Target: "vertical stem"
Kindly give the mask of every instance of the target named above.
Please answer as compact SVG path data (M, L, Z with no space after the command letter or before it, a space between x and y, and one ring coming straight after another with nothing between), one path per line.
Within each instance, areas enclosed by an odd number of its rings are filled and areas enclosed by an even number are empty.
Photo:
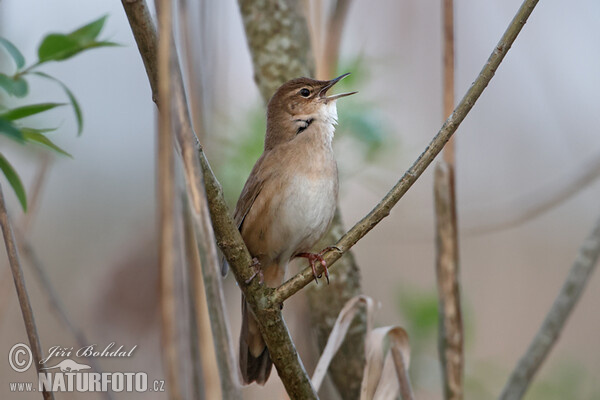
M192 217L185 193L182 201L185 254L185 262L187 266L188 285L190 296L190 346L192 350L192 364L195 370L194 374L195 398L201 400L205 399L222 398L219 383L218 369L215 356L215 352L208 314L208 308L205 295L204 285L201 272L201 264L192 222Z
M175 202L173 141L172 137L171 94L171 76L170 69L172 30L172 10L170 0L161 0L158 9L160 35L158 45L158 91L159 103L165 105L158 116L158 173L160 241L159 258L160 271L161 311L162 322L161 326L163 354L170 399L181 399L181 390L178 379L176 330L176 306L174 290L174 210Z
M443 27L444 37L443 60L444 69L443 76L443 118L445 119L450 116L454 109L454 100L455 90L454 79L455 75L454 68L455 61L454 39L454 23L453 0L442 0L443 6ZM454 137L451 137L444 148L444 160L454 168L455 157L454 144Z
M0 224L12 273L23 318L36 369L38 373L42 373L42 369L46 366L41 362L43 353L31 305L26 287L15 241L7 210L1 184L0 186ZM44 390L42 393L44 399L49 400L54 400L53 393Z
M460 298L459 275L459 254L455 183L455 155L454 136L444 146L443 159L435 168L434 182L436 225L436 270L439 300L439 328L438 347L444 386L444 399L459 400L463 398L463 367L464 363L463 344L463 331ZM443 68L443 106L444 118L450 116L454 109L454 25L453 0L442 0L444 41Z

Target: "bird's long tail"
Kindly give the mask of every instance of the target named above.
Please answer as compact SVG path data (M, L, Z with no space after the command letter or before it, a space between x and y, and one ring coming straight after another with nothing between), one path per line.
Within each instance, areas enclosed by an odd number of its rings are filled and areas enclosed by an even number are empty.
M251 311L244 297L242 295L242 323L239 344L239 352L240 366L243 382L247 384L254 382L264 385L270 374L272 367L272 362L270 358L268 350L260 332L258 323ZM264 277L264 284L270 287L275 287L281 284L284 276L285 268L281 268L277 263L272 263L267 268L261 267ZM258 276L253 279L259 279Z
M239 349L240 365L243 381L246 385L255 381L259 384L264 385L270 374L272 366L272 362L269 355L269 352L261 335L257 321L250 310L246 301L242 295L242 325L240 337Z

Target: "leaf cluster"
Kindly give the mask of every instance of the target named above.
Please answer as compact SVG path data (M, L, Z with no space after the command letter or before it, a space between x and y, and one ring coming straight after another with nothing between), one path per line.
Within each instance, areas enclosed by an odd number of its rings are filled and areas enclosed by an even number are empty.
M64 91L73 110L77 125L78 137L83 131L83 118L81 108L72 91L60 80L38 69L49 62L57 62L67 60L88 49L118 45L112 42L98 39L106 20L106 15L67 34L52 33L45 36L38 47L37 52L37 61L27 67L25 58L19 49L7 39L0 37L0 48L6 52L13 60L16 69L11 75L0 71L0 88L10 96L18 98L25 98L29 92L29 78L34 77L49 80L59 85ZM66 103L46 102L25 105L9 109L0 104L0 135L22 144L34 143L41 145L62 155L72 157L69 153L59 147L49 138L47 134L57 129L48 127L36 128L28 126L21 121L29 116L36 115L66 105ZM0 169L13 189L25 212L27 209L27 199L25 190L19 176L4 155L0 151Z

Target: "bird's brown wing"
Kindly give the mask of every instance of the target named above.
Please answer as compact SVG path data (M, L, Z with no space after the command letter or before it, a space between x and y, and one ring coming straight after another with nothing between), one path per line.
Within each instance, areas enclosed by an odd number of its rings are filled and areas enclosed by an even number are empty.
M261 169L265 156L264 154L257 160L243 188L235 208L233 217L236 225L240 231L241 231L244 220L262 189L265 178L264 174L258 173ZM224 277L228 271L228 263L223 256L221 273Z
M265 175L260 173L264 158L264 154L258 160L254 166L243 188L235 208L234 215L234 220L239 230L241 230L244 220L246 216L252 207L262 188L265 180Z

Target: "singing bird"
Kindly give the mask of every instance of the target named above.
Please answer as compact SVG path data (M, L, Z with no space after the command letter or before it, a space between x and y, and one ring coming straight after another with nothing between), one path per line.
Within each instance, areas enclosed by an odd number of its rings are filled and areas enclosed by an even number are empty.
M338 193L338 173L332 145L337 116L336 100L355 92L327 96L328 90L349 74L345 74L328 81L300 78L288 81L277 90L267 105L267 127L263 153L254 166L237 202L234 217L248 250L255 259L258 275L263 282L271 288L282 284L289 260L296 257L308 258L316 278L315 262L320 262L328 275L323 256L329 248L319 253L309 252L327 231L335 212ZM240 367L244 383L265 383L271 371L272 362L256 321L245 301L242 297L242 324L239 347Z

